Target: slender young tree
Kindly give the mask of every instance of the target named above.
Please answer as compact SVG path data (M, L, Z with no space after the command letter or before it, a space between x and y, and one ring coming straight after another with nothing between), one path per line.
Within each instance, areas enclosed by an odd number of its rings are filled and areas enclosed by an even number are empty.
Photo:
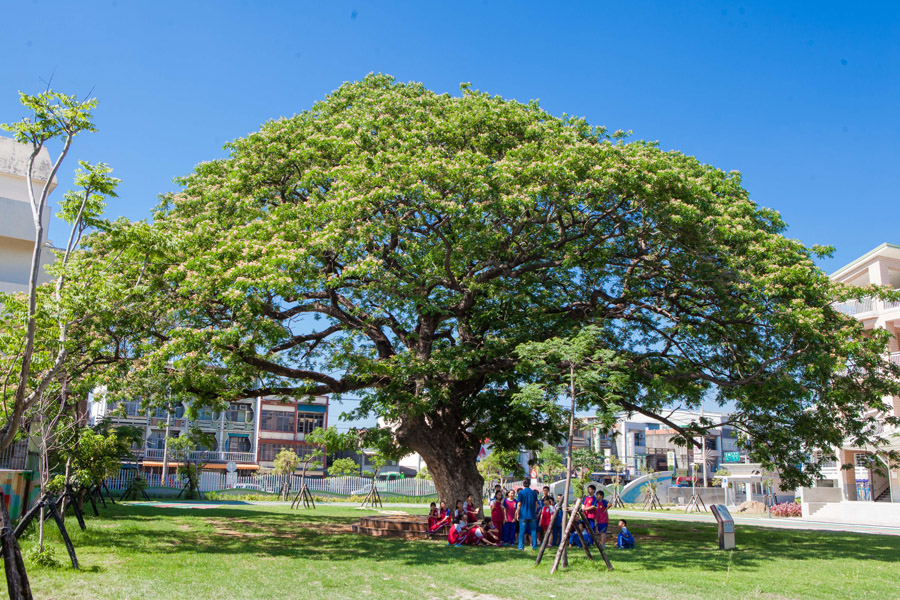
M0 125L2 129L11 132L17 141L32 146L25 168L26 189L35 233L24 312L22 316L21 347L15 353L3 356L16 367L5 369L4 393L5 421L0 428L0 449L5 449L12 443L21 424L23 415L40 397L65 368L68 355L67 335L72 317L63 310L61 296L66 283L66 266L86 229L99 221L104 196L113 196L118 180L109 177L109 167L81 162L82 170L76 174L76 184L82 189L65 194L59 215L72 226L66 245L59 254L51 310L57 317L56 328L57 338L51 362L38 372L33 371L39 308L39 281L46 240L44 225L49 195L59 168L68 154L75 136L82 132L94 130L92 111L98 103L95 99L81 99L49 90L36 95L20 93L21 104L32 114L18 122ZM43 184L36 188L35 175L41 167L41 155L56 140L63 145L45 173L40 174ZM12 393L6 398L9 377L13 377Z

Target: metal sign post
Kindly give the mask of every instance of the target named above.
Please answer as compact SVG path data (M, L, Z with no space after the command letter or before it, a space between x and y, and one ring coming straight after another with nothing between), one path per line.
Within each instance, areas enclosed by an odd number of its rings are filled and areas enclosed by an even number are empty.
M718 534L719 548L725 550L731 550L736 547L734 525L733 519L725 505L719 504L710 506L718 524Z

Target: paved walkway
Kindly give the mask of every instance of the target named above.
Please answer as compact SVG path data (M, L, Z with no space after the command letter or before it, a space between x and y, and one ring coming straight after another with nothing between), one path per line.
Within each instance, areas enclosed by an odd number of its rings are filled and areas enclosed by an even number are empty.
M827 531L859 533L900 536L900 526L868 525L819 521L796 518L771 518L764 516L741 516L732 514L736 524L742 525L786 529ZM653 518L693 522L706 522L715 523L715 518L709 513L692 514L674 513L662 511L637 511L616 509L610 511L610 515L620 515L626 518Z

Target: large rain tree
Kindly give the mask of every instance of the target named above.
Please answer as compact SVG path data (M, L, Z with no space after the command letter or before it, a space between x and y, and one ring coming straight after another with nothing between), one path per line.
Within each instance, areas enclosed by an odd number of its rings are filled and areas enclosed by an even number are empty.
M152 227L140 224L95 236L87 242L91 252L109 256L110 270L133 282L116 327L108 329L118 358L129 358L110 385L123 385L165 375L172 390L211 403L255 395L355 394L362 398L358 412L384 418L396 451L414 450L423 456L441 497L453 500L482 489L475 458L484 439L498 448L538 448L558 441L564 420L554 398L517 393L531 376L517 369L517 345L571 335L589 322L598 328L597 345L613 353L630 386L614 408L666 417L666 408L695 406L711 398L734 404L732 422L747 434L756 457L780 466L794 479L808 473L808 452L851 437L870 436L861 413L897 388L880 356L884 336L865 337L860 326L831 306L842 294L813 263L817 251L785 237L780 215L750 201L737 172L725 172L650 143L632 142L575 118L551 116L535 102L524 104L464 88L457 97L374 75L342 87L306 112L266 123L259 131L228 145L229 157L199 165L156 210Z

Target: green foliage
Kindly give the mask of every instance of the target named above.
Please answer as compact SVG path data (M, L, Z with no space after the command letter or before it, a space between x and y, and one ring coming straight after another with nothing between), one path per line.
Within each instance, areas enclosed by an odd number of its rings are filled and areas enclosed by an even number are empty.
M81 430L76 443L70 451L70 455L72 459L72 472L74 480L85 486L99 485L104 479L116 476L121 466L122 447L118 438L114 433L107 435L97 433L91 429L86 428Z
M646 494L656 494L658 489L658 475L654 473L650 475L646 483L641 486L641 493Z
M183 478L187 480L187 498L192 500L195 494L200 495L199 488L199 478L206 461L201 459L192 459L192 453L199 450L216 448L215 434L205 432L195 427L189 430L187 434L168 439L168 449L173 455L175 462L180 463L176 472Z
M55 558L55 547L46 543L42 551L38 545L33 547L25 553L25 558L35 566L46 568L55 568L60 566L60 562Z
M39 147L51 139L60 138L83 131L95 131L91 112L97 105L97 99L79 100L76 96L59 93L49 89L35 96L19 92L21 104L33 114L16 123L0 124L0 129L11 132L16 141Z
M275 456L274 463L274 473L280 475L288 475L293 474L297 467L301 464L301 460L292 449L284 448Z
M545 477L551 480L558 474L564 473L565 469L563 462L562 456L556 447L546 443L541 449L537 456L537 460L535 465L540 473Z
M478 469L484 478L491 480L498 479L502 482L506 481L508 477L517 478L522 476L522 467L519 461L519 452L516 450L510 450L492 447L490 453L478 462Z
M65 476L62 474L57 474L48 480L48 481L44 487L44 490L49 492L53 494L58 494L62 492L65 488Z
M325 453L330 453L358 449L359 437L355 431L341 432L334 427L316 428L305 437L305 441L315 448L307 452L302 460L304 477L308 469L322 466L321 462Z
M339 477L357 475L360 471L359 465L351 458L338 458L333 461L331 466L328 469L329 476Z
M850 438L856 446L878 442L865 416L872 408L888 410L881 398L900 394L900 367L883 361L888 331L871 330L837 310L832 302L854 296L899 297L883 289L849 289L831 282L813 261L828 249L810 248L783 236L787 226L778 214L751 201L738 172L724 172L684 154L613 134L575 118L550 116L535 102L521 104L464 87L460 96L441 95L379 74L344 85L308 111L266 123L260 131L229 144L227 158L201 163L155 211L152 224L122 224L91 239L89 249L105 261L127 306L104 353L130 359L130 368L116 366L106 383L113 388L165 376L174 394L194 394L209 404L256 394L358 393L362 399L355 416L376 415L391 423L394 450L415 449L428 461L448 461L452 471L468 479L484 438L499 448L536 450L559 439L562 421L556 398L566 346L579 349L579 404L597 407L604 418L620 410L662 416L670 406L696 407L709 398L734 407L731 422L744 433L752 459L779 469L788 486L810 481L819 470L807 457ZM554 340L539 365L531 359L528 343ZM713 424L701 422L683 432L693 438Z

